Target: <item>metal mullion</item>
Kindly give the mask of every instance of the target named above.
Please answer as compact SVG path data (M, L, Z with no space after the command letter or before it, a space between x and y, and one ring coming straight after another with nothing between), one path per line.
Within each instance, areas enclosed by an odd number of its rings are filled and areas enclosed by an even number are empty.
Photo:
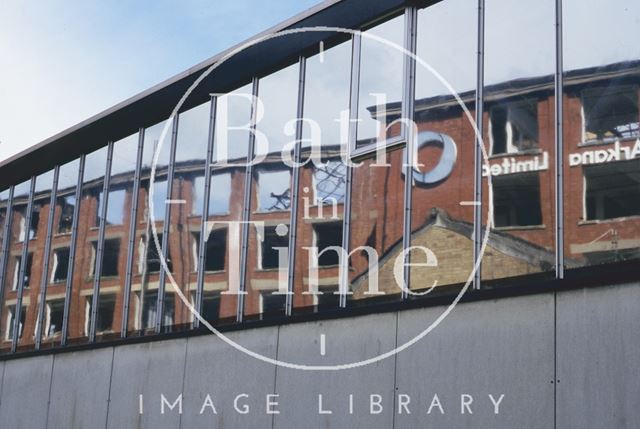
M358 100L360 73L361 34L354 34L352 40L352 56L351 69L349 113L349 128L347 150L346 158L349 162L346 173L345 182L345 189L346 193L345 197L343 213L343 224L342 247L348 251L350 248L350 232L352 180L353 174L353 167L350 165L351 155L356 146L357 130ZM341 261L341 265L339 284L339 307L343 308L346 307L346 299L349 287L349 259L347 255L347 261Z
M18 275L18 284L16 306L14 314L14 320L11 353L16 351L18 343L18 339L22 309L21 308L23 299L24 283L24 277L26 269L28 256L28 250L30 238L30 232L36 181L36 176L32 176L30 180L30 187L25 217L25 233L23 243L20 263L20 267Z
M169 164L167 170L167 199L171 200L172 196L173 178L175 167L175 160L179 114L176 114L173 119L171 140L170 145L170 155ZM164 313L165 289L167 273L163 266L159 276L158 293L156 311L155 332L160 333L162 329L162 324ZM164 201L165 207L165 213L163 227L163 236L161 249L162 255L166 263L168 257L169 238L171 215L171 208L172 204L168 204ZM153 186L151 179L149 186ZM168 269L168 263L166 268Z
M127 248L127 263L125 277L122 318L121 331L121 338L127 337L129 314L130 298L132 282L134 258L135 238L137 223L139 196L141 177L141 168L143 156L144 136L144 128L139 129L135 171L134 174L131 201L129 233Z
M75 200L76 204L74 208L71 237L69 251L69 258L66 284L62 331L61 336L61 346L66 345L68 338L69 315L74 271L75 257L77 242L78 226L82 192L86 156L84 153L79 159L78 176L77 185L75 193Z
M415 145L415 138L413 126L414 117L416 61L412 56L405 54L404 61L403 100L402 104L403 118L409 123L404 125L406 140L404 173L405 181L404 192L403 251L404 258L403 275L404 286L402 290L402 299L407 299L410 282L410 255L406 253L411 244L412 220L412 198L413 168ZM408 7L405 13L405 50L412 54L416 54L417 36L417 9L413 7Z
M474 167L474 230L473 235L474 246L473 250L474 262L477 267L474 277L473 289L481 289L481 266L479 260L481 256L482 228L482 164L483 160L482 141L481 137L484 129L483 123L484 101L484 31L485 9L485 0L478 0L478 24L477 33L478 37L477 46L477 72L476 95L475 99L476 111L475 119L477 130L475 138L474 156L475 160Z
M0 304L1 304L4 297L5 287L5 274L9 253L9 249L13 212L13 207L14 187L12 184L9 189L9 193L7 201L6 210L5 223L3 227L3 236L4 238L0 252ZM2 316L2 310L4 306L0 305L0 321Z
M249 143L247 163L245 171L245 177L243 201L241 247L239 289L237 303L236 319L239 324L243 321L244 311L244 298L246 294L246 284L248 253L249 221L250 217L253 170L252 165L254 153L255 141L255 134L257 110L257 101L259 85L259 79L254 77L252 81L252 94L254 98L251 109Z
M93 292L91 310L89 336L89 342L95 342L96 332L96 320L98 313L100 282L102 270L104 246L106 223L106 219L108 207L108 200L113 154L113 142L109 142L107 148L107 157L103 182L102 205L101 210L98 236L98 240L96 244L96 256L93 274Z
M556 54L555 87L555 179L556 207L555 213L556 219L555 237L556 241L555 246L555 254L556 278L560 279L564 278L564 151L563 128L563 46L562 13L562 0L556 0L555 22Z
M46 294L49 281L49 272L51 249L51 245L53 233L54 220L56 205L57 193L59 178L60 166L57 165L54 169L53 181L51 191L48 217L43 259L42 274L40 285L40 300L38 312L35 341L35 349L39 350L41 346L42 336L42 327L44 323L44 319L46 303Z
M297 224L300 172L301 143L303 131L303 124L302 120L304 113L305 82L306 70L306 58L302 55L299 59L299 75L297 100L296 133L295 137L296 141L294 149L294 165L292 175L292 190L288 248L288 272L287 295L285 295L285 315L289 317L292 313L294 290L297 232Z
M204 174L204 182L202 219L200 227L200 237L198 245L198 261L197 278L195 302L195 308L198 314L201 314L202 307L206 256L206 243L205 236L207 233L207 226L211 185L211 175L212 177L211 167L214 147L215 133L215 126L217 102L217 97L212 94L210 102L209 127L205 165ZM200 320L196 317L194 317L193 327L197 329L200 325Z

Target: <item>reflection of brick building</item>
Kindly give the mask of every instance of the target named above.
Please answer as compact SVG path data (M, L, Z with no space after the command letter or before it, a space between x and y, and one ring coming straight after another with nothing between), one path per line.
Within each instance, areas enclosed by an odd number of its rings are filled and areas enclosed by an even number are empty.
M638 132L638 70L635 64L622 68L580 71L567 75L565 100L565 246L567 267L631 258L638 253L638 180L634 161L611 161L598 154L575 156L620 145L622 157L635 158ZM494 226L485 255L482 276L488 280L552 270L554 246L554 115L553 82L546 78L516 81L487 88L484 141L487 146L494 190ZM411 289L423 289L438 279L438 286L466 281L472 266L473 207L459 203L473 200L473 130L459 108L446 96L416 101L416 120L419 130L447 134L457 144L457 157L449 176L433 184L413 183L413 244L431 248L439 259L438 269L413 268ZM111 176L110 193L124 189L124 196L109 203L110 214L119 220L106 226L97 327L98 334L117 335L121 327L127 257L133 258L128 331L135 332L153 328L160 264L155 245L149 245L148 172L144 172L139 193L133 256L127 254L132 196L132 172ZM25 272L21 347L33 344L42 275L48 276L43 328L46 342L57 342L62 321L70 234L67 225L74 204L64 206L66 190L60 189L53 222L54 232L48 273L41 272L49 209L49 192L36 193L30 231L25 223L24 196L15 197L5 284L5 297L1 329L5 345L10 338L23 237L29 233L29 259ZM329 292L319 297L301 294L309 287L307 247L339 245L342 235L345 166L333 161L333 177L321 169L301 168L299 208L310 207L308 220L299 212L294 280L294 307L335 306L339 271L336 257L324 256L319 268L320 289ZM351 248L368 245L380 254L380 290L398 293L393 276L393 261L401 253L404 179L401 150L388 153L389 166L354 169L352 189ZM287 238L274 233L277 224L290 224L290 185L276 174L286 170L280 163L269 161L254 173L251 221L266 223L262 243L258 242L257 228L250 228L245 313L249 318L281 309L285 297L270 294L278 288L277 253L271 248L287 245ZM202 197L202 160L176 164L171 198L187 202L172 206L167 257L175 280L189 299L195 300ZM93 272L99 231L97 226L103 178L83 184L70 308L69 339L86 337L94 280ZM203 291L203 312L208 319L233 319L236 312L236 296L220 294L229 288L230 247L239 245L223 224L213 225L207 245ZM213 191L208 220L222 222L241 219L245 169L229 167L216 171L216 177L227 177ZM169 328L190 325L192 317L167 281L164 324ZM350 274L355 300L365 298L369 256L360 251L352 256ZM422 147L418 158L426 172L434 168L443 150L438 142ZM589 106L589 95L596 90L611 106L610 110ZM158 195L166 183L166 171L161 168L156 179ZM568 165L572 153L574 158L593 165ZM487 208L488 194L484 177L483 205ZM331 197L336 199L336 214L332 212ZM329 194L319 183L332 185ZM157 231L162 231L162 220L156 220ZM318 207L313 199L327 200Z

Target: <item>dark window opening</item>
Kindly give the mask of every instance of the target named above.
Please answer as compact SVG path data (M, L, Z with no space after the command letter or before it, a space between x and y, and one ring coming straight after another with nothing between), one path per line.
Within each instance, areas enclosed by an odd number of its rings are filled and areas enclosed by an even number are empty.
M60 332L61 332L63 320L64 308L64 298L59 300L55 300L48 303L49 321L47 332L45 332L45 335L50 337Z
M104 244L102 266L102 271L101 276L118 276L118 266L120 243L120 239L112 239L110 240L105 240Z
M157 246L153 237L148 237L147 242L146 249L146 264L147 272L151 273L160 272L162 268L161 260L159 250ZM167 256L166 261L169 271L172 271L172 265L171 260ZM163 234L157 234L158 242L162 247L163 238ZM170 255L170 253L167 248L167 255Z
M201 312L203 318L209 322L218 320L220 312L220 297L219 293L215 292L213 293L205 293L203 297L202 307Z
M9 319L7 324L8 328L6 335L6 340L13 340L13 335L15 319L16 311L16 305L9 307L9 313L8 317ZM22 305L20 315L20 321L18 327L18 339L22 338L23 330L26 318L27 307Z
M330 266L339 264L339 256L337 252L332 250L328 250L322 254L323 250L333 246L341 247L342 241L342 235L343 231L342 226L342 222L332 222L330 223L318 223L313 226L315 235L316 245L319 256L317 262L319 266Z
M538 128L537 105L535 101L531 100L504 104L493 107L490 111L492 146L492 155L522 152L538 148Z
M31 214L29 234L29 240L31 240L35 238L37 234L40 215L41 206L34 206Z
M120 244L120 239L109 239L104 241L103 248L101 272L100 277L118 276L118 264ZM93 241L94 254L97 254L97 243Z
M210 233L205 246L205 271L223 271L225 268L227 241L227 229L221 229L219 230L212 230ZM196 235L196 245L199 245L199 235Z
M102 296L102 294L99 298L99 302L98 306L96 324L96 332L113 331L113 323L115 307L115 303L116 299L115 295L108 295Z
M495 227L510 227L533 226L542 225L542 220L540 194L540 183L538 173L530 174L515 174L493 177L494 221Z
M30 252L27 257L27 260L24 272L23 283L23 288L28 288L30 285L30 276L32 265L32 256L33 256ZM13 290L18 290L19 284L19 279L22 262L22 257L20 256L16 258L14 279Z
M276 227L264 227L264 239L262 243L261 250L262 255L261 262L261 269L270 269L279 268L279 252L277 248L282 247L288 247L288 234L281 236L276 233Z
M60 207L61 214L58 226L58 233L67 233L71 232L72 228L73 218L73 214L75 207L76 202L75 200L75 196L71 195L70 196L60 197L58 199L58 204Z
M158 305L157 307L158 296L157 291L146 291L144 294L144 298L142 302L142 329L153 329L155 326ZM175 303L173 294L167 293L164 298L164 305L163 326L170 328L173 324L175 311Z
M582 93L582 98L585 122L585 141L613 138L634 138L640 136L640 119L638 107L637 88L629 86L617 86L619 87L595 88L586 89Z
M275 294L270 291L266 292L262 292L260 296L261 296L261 306L262 314L269 314L284 313L286 301L286 295L282 294Z
M586 212L587 220L602 220L629 216L640 215L640 161L632 161L590 166L584 167L586 194Z
M67 248L56 249L54 255L54 262L53 283L61 282L66 280L68 276L68 269L70 249Z

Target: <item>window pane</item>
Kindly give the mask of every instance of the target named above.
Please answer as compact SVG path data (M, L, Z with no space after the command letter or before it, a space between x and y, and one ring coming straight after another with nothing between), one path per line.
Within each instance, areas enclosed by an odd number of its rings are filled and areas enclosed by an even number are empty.
M474 201L474 153L475 137L471 123L452 91L423 64L432 66L451 86L468 108L473 108L476 80L477 10L465 0L452 0L435 4L418 12L417 53L419 59L416 68L415 120L418 130L416 145L417 156L412 175L411 264L409 294L427 294L434 287L447 286L465 283L473 270L473 206L460 203ZM435 257L438 263L429 264L430 257ZM395 252L394 258L401 256L401 252ZM460 33L459 28L468 29Z
M290 153L293 147L288 143L294 140L294 134L286 135L284 129L288 121L295 123L297 108L299 64L294 64L259 80L258 97L264 108L264 115L261 121L257 123L257 130L265 135L268 140L268 148L257 144L255 150L256 157L265 157L254 168L253 194L250 220L256 224L250 225L246 291L244 313L248 319L263 317L263 311L282 315L284 310L284 295L275 296L283 306L264 307L261 295L269 295L278 290L281 278L286 278L287 267L290 208L291 169L283 162L282 152L286 145ZM292 125L290 131L296 128Z
M223 95L219 96L217 100L215 131L215 140L214 161L219 162L229 161L230 162L246 159L247 156L249 136L248 127L251 118L252 92L252 86L249 84Z
M57 317L58 311L63 312L67 277L69 276L69 251L71 243L71 237L73 214L76 203L74 194L78 179L79 167L79 159L60 166L56 205L53 228L52 247L50 255L48 285L44 302L48 303L52 300L57 300L62 307L55 310L53 317ZM47 335L49 328L43 325L42 337L43 341L41 347L48 347L59 343L61 337L62 323L62 318L60 314L60 320L51 335ZM76 323L81 316L72 313L69 321ZM81 277L85 274L79 273L79 267L76 271ZM49 311L46 306L44 311Z
M22 297L22 303L28 314L20 315L24 320L26 332L20 338L18 347L22 351L33 349L35 342L36 325L38 318L38 307L42 277L47 275L40 268L44 263L44 252L47 228L51 190L53 182L53 170L36 177L35 190L29 233L29 241L24 243L28 249L28 254L24 274L24 287Z
M19 274L25 234L26 216L26 208L30 184L30 179L14 187L14 195L13 206L9 209L13 213L8 235L5 239L9 240L8 244L3 282L4 286L0 319L0 353L6 353L10 351L15 308L17 301L19 284L23 283L27 288L30 283L31 267L27 266L24 277L21 282ZM21 314L22 328L26 319L26 310Z
M563 4L564 62L563 115L565 162L564 240L565 267L572 268L610 263L640 258L640 207L638 197L640 193L639 163L636 159L639 147L640 127L640 47L638 43L637 30L640 17L640 3L630 0L617 0L608 2L565 0ZM595 27L602 31L592 31Z
M404 30L404 16L402 15L367 30L362 34L360 65L360 82L358 100L358 114L357 147L365 146L390 137L399 135L399 126L391 127L387 132L386 128L397 117L401 107L403 66L403 51L386 43L396 44L399 48L403 47ZM395 110L395 116L387 112L388 108ZM370 34L376 38L366 37Z
M136 233L133 246L134 257L131 292L129 299L128 332L133 333L149 328L154 329L153 321L148 326L143 323L143 314L148 313L146 309L147 303L152 301L151 292L155 294L156 300L160 271L160 265L159 248L156 246L152 230L149 196L150 196L150 174L156 151L160 151L157 155L156 170L153 185L153 213L159 246L162 246L162 236L165 208L167 197L167 172L170 155L172 124L166 120L144 129L141 180L140 190L138 195L137 218L132 220L136 223ZM165 125L167 129L160 148L160 141Z
M170 207L169 247L168 258L176 285L172 285L169 278L166 279L164 300L174 302L164 307L164 321L172 321L163 328L168 331L190 328L193 318L190 310L175 293L176 286L182 291L185 297L190 297L190 291L196 290L197 280L197 260L191 246L194 233L200 231L202 216L192 216L194 202L200 203L191 196L204 193L204 181L195 181L195 177L203 177L205 173L205 161L207 150L209 125L210 103L207 102L184 112L179 115L178 121L176 151L176 161L173 182L173 193L169 198L175 202ZM202 204L198 209L202 212Z
M107 154L108 150L106 146L87 155L85 162L85 174L83 180L79 222L74 267L75 272L72 284L71 300L69 312L68 338L70 342L85 342L87 338L91 311L90 304L93 293L93 275L95 271L96 259L96 253L95 248L98 238L100 199L106 168Z
M393 267L395 259L402 252L403 220L404 204L403 199L404 179L402 175L403 150L396 150L387 154L387 165L375 165L375 159L364 160L361 166L353 168L351 219L351 239L349 248L350 256L348 265L344 262L343 269L349 269L349 286L348 305L359 305L374 301L394 301L400 299L400 290L393 277Z
M493 224L482 262L482 279L489 280L543 272L551 274L555 267L554 147L555 143L554 120L555 113L554 84L555 60L555 1L549 0L540 2L516 3L506 0L488 0L486 4L484 142L489 158L488 164L483 163L483 221L487 223L486 214L490 203L493 207ZM489 175L492 183L493 200L489 201Z
M326 299L333 300L326 307L335 309L339 303L332 293L336 289L339 267L335 260L338 256L335 251L326 247L343 245L341 236L346 188L346 177L347 169L342 159L345 155L346 137L341 135L339 119L349 110L350 71L352 44L350 40L306 59L304 108L303 145L301 157L306 163L300 170L295 272L294 281L293 311L297 313L321 310L320 306ZM318 292L327 292L322 294L303 294L310 290L310 282L316 275L318 279ZM320 156L315 156L311 146L312 140L316 145L320 143ZM319 257L311 251L314 247L318 249Z

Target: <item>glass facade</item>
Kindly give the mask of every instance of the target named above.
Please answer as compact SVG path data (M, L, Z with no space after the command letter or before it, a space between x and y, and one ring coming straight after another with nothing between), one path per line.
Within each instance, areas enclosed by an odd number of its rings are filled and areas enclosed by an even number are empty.
M363 25L356 34L331 35L282 64L243 80L227 90L190 104L175 116L153 125L143 124L123 139L105 140L101 148L0 192L0 353L200 328L203 321L218 326L309 313L347 312L355 306L404 301L458 290L472 279L477 256L481 256L480 273L472 284L481 290L504 282L517 289L520 279L564 278L565 272L640 258L640 53L636 32L640 6L630 0L607 2L564 0L561 15L554 0L524 4L501 0L474 2L444 0L425 8L407 7ZM486 247L478 254L486 231ZM188 307L199 310L199 320ZM606 27L617 31L591 31Z

